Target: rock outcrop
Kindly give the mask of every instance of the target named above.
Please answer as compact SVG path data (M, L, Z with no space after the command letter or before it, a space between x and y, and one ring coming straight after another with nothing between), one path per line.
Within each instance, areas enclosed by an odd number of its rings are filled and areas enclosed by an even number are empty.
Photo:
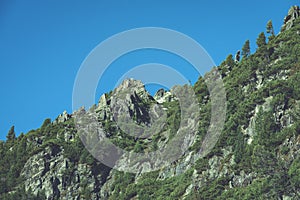
M294 46L300 44L300 40L293 28L300 30L300 24L296 23L300 15L299 6L292 6L282 28L288 34L280 34L266 44L274 49L274 53L267 59L260 51L235 63L231 55L232 67L225 64L215 68L197 81L194 87L187 85L174 87L168 91L160 88L152 98L141 81L130 79L125 80L115 90L101 96L97 104L86 110L82 108L69 115L65 110L53 123L49 120L42 127L10 141L0 143L0 199L32 199L27 195L31 194L39 199L55 200L60 199L69 200L92 199L126 199L130 200L143 199L299 199L300 177L299 173L300 159L300 98L299 71L300 67L299 52ZM220 88L214 84L222 78L217 72L223 70L224 86L226 90L226 103L215 107L211 94L225 98ZM209 134L220 127L217 119L222 117L221 111L225 109L227 113L225 124L221 124L221 135ZM111 146L120 147L115 151L109 151ZM166 155L174 156L164 160ZM104 163L107 158L111 163ZM106 138L110 143L104 143ZM169 151L163 151L169 146ZM118 150L123 149L123 154ZM205 146L209 151L205 152Z
M299 6L295 5L296 6L292 6L288 12L288 14L284 19L284 23L281 29L281 31L289 30L291 28L295 25L295 21L300 17L300 10Z

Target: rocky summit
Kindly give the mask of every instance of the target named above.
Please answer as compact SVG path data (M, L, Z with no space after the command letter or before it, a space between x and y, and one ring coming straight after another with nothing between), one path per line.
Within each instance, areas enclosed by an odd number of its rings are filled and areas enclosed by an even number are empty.
M292 6L288 12L288 14L284 19L284 23L282 27L282 30L287 30L294 26L297 22L298 24L300 23L296 20L300 17L300 10L299 6L295 6L297 5L293 6Z
M293 6L285 17L281 32L275 35L270 21L266 33L262 32L257 39L258 49L251 55L248 40L241 50L241 58L235 61L231 54L217 67L202 77L193 85L175 86L168 91L161 89L152 97L146 90L141 81L130 79L124 80L121 85L109 93L102 95L97 104L86 110L82 108L73 113L62 112L54 122L47 118L39 128L16 137L13 126L7 135L7 140L0 143L0 199L76 200L83 199L171 199L272 199L295 200L300 199L300 26L300 12L298 6ZM225 97L226 104L215 109L213 94ZM222 81L226 94L220 94L221 89L217 87L211 88L209 83ZM217 124L223 109L227 109L224 123ZM217 129L221 124L220 135L214 134Z

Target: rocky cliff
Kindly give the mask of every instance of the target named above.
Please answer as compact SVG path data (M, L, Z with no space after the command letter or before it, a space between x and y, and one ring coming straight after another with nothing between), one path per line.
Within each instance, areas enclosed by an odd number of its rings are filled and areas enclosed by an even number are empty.
M72 114L64 112L55 121L46 120L40 128L1 143L0 148L1 159L0 164L0 199L146 199L300 199L300 65L300 22L299 7L293 5L284 21L282 31L251 55L244 57L239 62L228 59L205 76L198 79L194 86L176 86L169 91L161 89L152 97L146 90L142 82L131 79L126 80L112 92L102 95L97 105L86 110L83 108ZM212 125L213 106L212 96L206 83L217 70L220 75L216 79L222 78L226 94L226 119L216 143L210 143L206 136ZM166 150L171 145L171 151L180 157L169 161L153 161L152 157L159 158L160 154L154 152ZM109 139L113 145L125 150L127 154L121 153L117 147L115 151L99 151L99 145L103 147L107 143L101 143L104 137ZM190 100L185 105L181 100L185 94L194 93L197 102ZM208 144L213 144L213 148L203 155L204 147ZM183 112L193 113L185 120ZM179 143L172 143L181 134ZM84 128L87 123L92 125ZM129 160L134 162L129 164Z

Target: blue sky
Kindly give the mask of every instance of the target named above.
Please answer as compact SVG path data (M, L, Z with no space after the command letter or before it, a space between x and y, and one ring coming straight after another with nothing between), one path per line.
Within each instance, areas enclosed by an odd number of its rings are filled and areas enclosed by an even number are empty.
M265 31L267 20L272 19L276 34L278 33L284 17L291 5L297 4L297 0L278 0L275 4L273 0L255 0L249 1L233 0L229 1L213 0L208 1L192 0L185 1L173 0L132 0L66 1L51 0L39 1L29 1L0 0L0 92L1 96L0 107L0 139L4 139L10 127L14 124L17 134L38 128L46 118L54 119L65 110L72 113L72 96L73 84L78 70L81 64L90 51L102 41L115 34L129 29L141 27L162 27L177 30L193 38L203 46L217 64L224 60L229 53L233 54L240 49L246 40L250 39L252 53L255 49L255 39L261 31ZM189 64L175 56L156 51L145 51L123 57L116 61L113 69L107 72L108 77L116 78L120 76L118 67L154 62L183 67ZM97 96L112 89L113 84L98 84ZM192 77L192 83L196 78Z

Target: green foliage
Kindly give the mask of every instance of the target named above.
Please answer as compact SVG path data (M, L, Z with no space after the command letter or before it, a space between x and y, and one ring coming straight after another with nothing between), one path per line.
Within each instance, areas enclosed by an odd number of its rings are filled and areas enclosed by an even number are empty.
M262 178L254 180L250 185L248 185L245 187L237 187L233 189L225 191L217 198L215 198L221 200L232 199L232 200L239 199L243 200L254 199L265 199L263 198L270 199L277 199L277 195L278 196L282 195L281 190L277 191L276 191L271 183L270 183L272 179L268 178ZM278 185L276 184L275 188Z
M188 198L189 199L216 199L222 194L225 189L228 189L228 183L230 180L230 178L228 177L224 177L222 178L218 178L206 184L199 188L195 188Z
M141 142L139 141L135 144L134 148L134 152L139 153L141 153L143 150L143 146Z
M41 127L42 130L45 130L47 127L48 126L51 124L51 120L52 119L49 118L45 119Z
M14 131L14 126L12 126L9 131L6 137L8 143L13 143L16 138L15 129Z
M196 162L195 166L194 166L198 173L202 173L200 172L207 170L209 166L208 159L206 158L200 158L202 159L198 159Z
M136 197L139 199L162 199L160 200L167 199L171 200L174 199L179 199L185 193L186 189L190 183L190 178L192 174L192 171L187 171L186 173L176 176L172 178L168 178L164 180L158 180L158 172L150 172L145 174L140 177L138 182L134 185L134 176L130 174L126 173L117 173L114 183L113 188L113 195L108 199L130 199Z
M70 161L74 162L78 162L80 158L81 154L82 151L84 147L83 146L80 140L81 139L76 139L75 142L70 142L72 143L66 144L64 146L64 155L65 157L70 159Z
M45 192L43 191L38 192L37 195L33 194L33 192L31 190L25 191L25 188L23 187L18 187L17 190L11 193L5 194L0 195L0 199L7 200L46 200Z
M266 148L266 147L260 145L256 145L254 148L252 158L252 165L256 172L258 172L262 175L272 174L276 168L277 167L277 161L276 157L272 151L267 149Z
M126 187L127 189L129 185L133 183L134 179L134 175L133 174L120 172L115 171L115 175L114 180L112 187L113 195L108 199L127 199L126 195L127 196L132 196L132 193L126 192Z
M299 157L295 159L291 165L288 171L288 175L289 175L292 185L295 188L300 188L300 157Z
M272 22L272 20L269 20L266 27L266 31L269 35L270 33L269 39L268 37L269 41L270 41L274 39L275 38L275 34Z
M264 33L265 32L261 32L258 37L256 41L256 43L258 47L258 48L262 48L262 47L266 46L266 37Z
M250 42L248 39L243 46L242 49L242 57L245 58L249 57L250 55Z
M229 55L228 55L225 61L226 65L230 66L231 68L235 66L235 61L234 63L233 55L231 54Z
M300 25L296 23L294 27L275 36L272 22L268 21L266 32L270 35L267 43L265 33L261 32L256 41L258 48L256 52L250 55L250 41L246 41L242 49L243 61L236 63L230 54L218 69L222 75L226 91L227 105L227 115L223 131L217 143L209 154L198 160L189 170L178 175L164 178L160 175L163 170L143 174L137 177L133 174L120 172L111 173L112 185L110 199L182 199L188 188L192 191L185 197L189 199L281 199L284 194L299 194L300 182L300 161L299 156L293 159L291 155L295 152L290 145L284 142L293 138L298 138L300 133L300 110L297 106L300 95L300 58L300 37L296 34L300 29ZM91 169L93 177L102 177L97 183L100 187L90 188L87 179L81 180L79 194L81 199L91 199L91 192L99 193L101 185L109 175L111 169L96 161L84 147L77 134L73 119L70 119L63 123L51 123L51 119L46 119L40 128L29 132L16 138L13 126L8 134L6 142L0 142L0 199L45 199L43 190L36 197L31 190L25 191L24 184L24 178L20 174L29 157L50 148L54 157L61 153L68 161L68 168L62 173L65 184L72 184L77 164L87 164ZM162 104L167 110L167 119L162 131L153 134L149 141L131 136L119 129L116 123L108 120L101 121L107 136L114 144L128 151L145 152L159 150L159 143L170 140L176 134L181 122L180 105L178 101L173 101ZM195 143L188 149L195 152L201 150L203 140L210 124L212 104L204 77L200 77L193 87L199 102L201 118ZM232 188L233 178L242 172L252 175L251 181ZM279 108L284 110L284 114L292 117L292 124L283 125L277 120ZM140 99L136 104L147 111L152 103ZM149 120L148 116L137 115L133 118L138 124ZM216 165L212 164L212 157L222 159ZM250 120L254 126L254 130L249 130ZM65 138L66 133L73 135L72 139ZM218 176L210 176L216 170ZM252 143L247 143L248 139L253 139ZM271 99L268 105L265 98ZM226 149L231 149L229 153L225 154ZM112 92L105 97L110 98ZM261 109L256 112L257 107ZM286 112L290 109L291 113Z
M95 161L95 160L91 154L90 154L86 148L83 148L81 152L80 158L79 159L80 163L85 163L89 165L92 165Z
M270 34L275 35L273 27L272 20L269 20L267 24L266 29L267 31L266 32Z
M240 126L238 129L239 131L237 133L236 140L234 140L234 155L235 161L236 163L240 163L242 161L245 154L245 145L244 138L242 134L242 132L240 132Z
M195 91L195 95L198 97L199 101L199 103L203 103L204 98L209 95L209 92L207 86L205 82L205 79L203 77L199 77L199 78L193 87L194 91ZM232 59L232 54L231 57Z
M255 140L258 144L262 145L267 146L273 145L273 140L276 136L276 133L279 129L278 125L275 122L273 114L271 111L263 112L262 109L260 109L257 115L257 119L255 127L256 136Z

